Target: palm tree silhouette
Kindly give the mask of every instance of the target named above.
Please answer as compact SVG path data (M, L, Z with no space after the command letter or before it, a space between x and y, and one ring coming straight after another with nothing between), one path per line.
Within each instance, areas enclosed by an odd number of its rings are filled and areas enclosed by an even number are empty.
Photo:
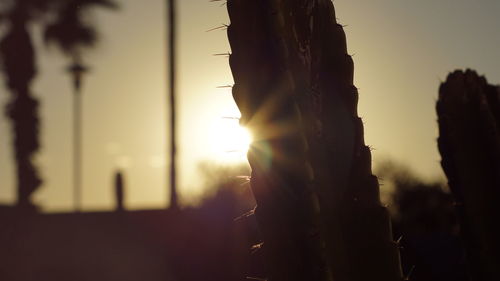
M76 211L81 211L82 157L82 151L81 147L82 135L82 96L81 91L82 75L89 70L81 61L82 50L85 48L93 47L97 41L98 37L94 26L82 20L84 16L92 6L99 6L112 9L118 8L112 0L74 0L72 1L58 1L58 6L56 20L47 26L44 32L44 39L47 44L55 44L66 55L71 59L71 63L67 70L73 78L74 98L73 106L74 108L74 134L73 138L74 156L74 170L73 174L74 186L74 203Z
M38 137L39 133L38 102L32 95L31 89L31 83L36 75L35 52L30 34L27 29L27 25L45 11L47 7L45 1L20 0L4 3L1 7L0 24L7 26L7 30L0 42L0 56L7 87L11 94L11 98L6 107L6 115L12 122L14 154L16 162L17 184L17 206L26 210L35 208L30 200L31 194L41 185L42 181L32 160L34 153L38 151L40 145Z
M30 0L17 0L0 3L0 25L6 26L6 31L0 41L0 63L5 76L6 86L11 94L11 98L6 107L6 116L11 119L14 138L13 144L16 164L17 182L17 206L25 210L33 210L34 206L30 199L33 192L41 185L42 181L33 162L33 157L40 147L39 134L38 101L32 96L31 83L36 75L35 57L36 53L27 25L34 22L43 24L47 24L47 19L55 15L56 20L45 27L45 38L47 42L55 42L67 53L71 54L73 58L77 58L78 51L80 46L92 46L96 41L96 33L92 27L83 23L80 15L82 10L91 5L99 5L109 7L115 7L112 1L104 0L48 0L44 1Z

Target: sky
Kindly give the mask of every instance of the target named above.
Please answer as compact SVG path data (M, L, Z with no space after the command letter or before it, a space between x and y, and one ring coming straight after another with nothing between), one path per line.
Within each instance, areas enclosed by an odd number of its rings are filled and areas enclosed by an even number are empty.
M447 73L456 69L472 68L485 75L491 84L500 84L500 0L428 0L414 1L392 0L335 0L338 21L345 26L349 53L353 55L355 66L355 84L360 92L359 113L365 124L365 140L373 149L374 166L388 158L409 165L418 175L430 179L444 177L439 164L440 158L436 145L437 127L434 107L440 82L445 80ZM116 0L121 7L119 11L96 11L92 18L101 33L101 42L96 48L85 53L84 59L92 71L84 77L83 142L83 210L106 210L114 207L112 181L118 168L125 172L126 204L128 209L163 208L168 204L166 139L167 117L165 40L166 32L164 0ZM199 163L226 164L245 163L244 154L230 152L238 142L237 120L223 118L240 116L229 90L216 87L233 83L227 58L213 55L230 51L225 31L205 31L229 22L225 6L205 0L179 0L178 5L178 62L179 190L181 202L192 205L207 193ZM45 212L72 211L72 93L69 76L63 71L70 61L54 49L41 45L39 28L33 25L32 31L36 44L39 73L32 89L41 102L40 114L42 122L42 149L36 159L45 182L34 196L34 200ZM0 203L9 204L15 201L15 182L9 121L2 115L0 119ZM4 87L0 85L0 106L4 107L10 96Z

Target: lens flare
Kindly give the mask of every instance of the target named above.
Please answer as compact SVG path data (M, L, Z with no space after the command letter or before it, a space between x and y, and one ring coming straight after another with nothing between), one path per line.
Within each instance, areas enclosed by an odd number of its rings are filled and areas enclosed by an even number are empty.
M210 149L214 159L225 162L242 162L246 161L246 154L252 141L251 133L245 128L239 125L237 119L221 119L213 122L211 132Z

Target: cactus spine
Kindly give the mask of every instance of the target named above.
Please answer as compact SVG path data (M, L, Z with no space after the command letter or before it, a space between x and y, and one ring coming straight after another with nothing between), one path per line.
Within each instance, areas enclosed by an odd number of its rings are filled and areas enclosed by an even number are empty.
M251 186L258 205L256 215L262 231L271 280L336 280L341 281L368 280L402 280L397 244L393 243L388 212L379 202L378 181L371 171L371 152L364 142L362 121L357 114L357 90L353 83L353 60L347 53L345 34L342 27L336 22L334 7L330 0L253 0L229 0L227 4L231 23L227 30L231 47L230 64L234 79L233 96L242 114L241 122L252 130L255 139L248 156L252 171Z
M461 230L468 256L469 271L473 280L496 280L500 274L500 244L498 240L500 232L496 226L499 220L500 209L497 201L500 197L500 88L488 84L485 78L477 75L473 70L456 71L448 75L447 80L440 87L436 108L438 116L439 130L438 146L442 157L442 167L448 179L449 186L457 202L456 207L461 223Z

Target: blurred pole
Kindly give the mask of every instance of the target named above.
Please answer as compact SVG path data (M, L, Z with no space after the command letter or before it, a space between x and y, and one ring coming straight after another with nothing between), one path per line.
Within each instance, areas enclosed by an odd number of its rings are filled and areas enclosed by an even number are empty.
M81 179L82 170L82 103L81 82L83 73L87 71L86 67L79 63L78 59L75 59L73 63L68 68L68 72L72 75L73 81L74 98L73 101L73 110L74 116L73 120L74 124L73 131L73 157L74 163L73 168L74 202L75 212L81 212L81 196L82 190L81 191L82 177Z
M116 207L116 211L121 212L125 211L124 210L124 183L124 178L122 172L118 170L115 174L115 193Z
M168 73L169 77L168 81L169 85L169 102L167 106L170 108L170 142L169 146L170 154L170 169L169 173L170 177L170 209L178 209L178 202L176 184L177 184L176 177L176 116L175 99L176 81L175 70L176 48L175 11L175 0L167 0L167 4L168 16L167 20L168 30L168 54L167 58L169 61L168 66Z

